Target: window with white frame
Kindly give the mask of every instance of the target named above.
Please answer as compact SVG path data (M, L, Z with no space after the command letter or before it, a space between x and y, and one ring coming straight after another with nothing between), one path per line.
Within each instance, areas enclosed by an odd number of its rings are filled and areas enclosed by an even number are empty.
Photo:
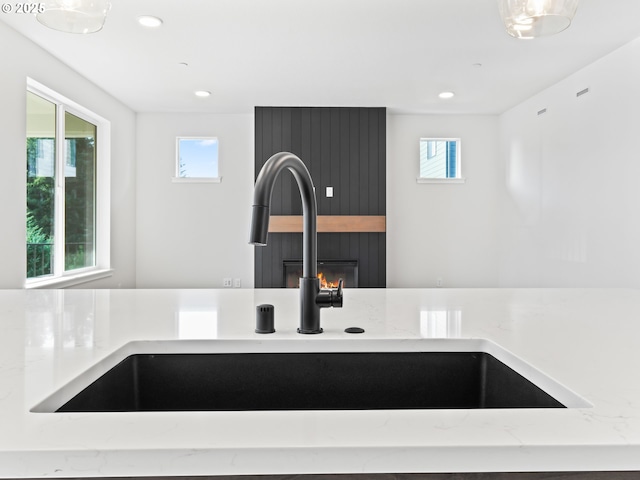
M418 183L459 183L464 182L461 169L461 143L459 138L420 138L420 155Z
M109 122L79 105L29 78L27 92L26 181L27 185L26 224L27 235L26 244L27 287L50 285L64 286L98 278L109 273L110 262L109 247Z
M217 183L221 181L219 173L219 162L218 155L219 145L217 137L178 137L176 140L176 161L174 182L212 182Z

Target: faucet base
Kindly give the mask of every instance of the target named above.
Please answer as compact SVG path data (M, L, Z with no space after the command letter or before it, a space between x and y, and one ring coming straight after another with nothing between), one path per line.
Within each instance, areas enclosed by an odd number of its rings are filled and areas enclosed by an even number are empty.
M302 330L301 328L297 328L297 333L302 334L318 334L323 333L323 329L321 328L318 330Z

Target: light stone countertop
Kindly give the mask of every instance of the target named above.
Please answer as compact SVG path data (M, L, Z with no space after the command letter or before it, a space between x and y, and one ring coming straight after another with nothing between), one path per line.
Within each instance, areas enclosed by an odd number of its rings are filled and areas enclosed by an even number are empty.
M322 309L323 335L306 336L295 333L298 322L298 294L297 290L8 290L0 291L0 478L225 475L327 473L356 473L640 470L640 291L616 289L346 289L343 309ZM34 413L31 409L92 366L132 341L155 341L210 350L246 345L257 351L276 351L284 345L307 351L329 348L377 349L380 345L453 345L461 339L483 339L498 346L583 398L583 406L561 409L422 410L117 413ZM255 334L255 305L271 302L276 308L276 333L268 335ZM366 329L363 335L348 335L343 329L354 325Z

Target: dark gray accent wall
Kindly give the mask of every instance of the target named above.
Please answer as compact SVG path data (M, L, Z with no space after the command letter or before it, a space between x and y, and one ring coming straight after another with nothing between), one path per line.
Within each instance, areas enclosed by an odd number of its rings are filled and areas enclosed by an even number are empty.
M316 188L319 215L386 215L386 108L300 107L255 107L255 177L265 163L275 153L286 151L299 155L309 170ZM359 287L384 287L386 283L386 233L319 233L318 238L318 260L359 260ZM282 287L282 261L301 259L302 235L291 233L269 234L268 246L255 248L255 287L260 288ZM302 210L299 192L292 176L286 171L277 181L273 192L271 214L276 215L302 215ZM326 198L325 190L328 185L334 187L334 198Z

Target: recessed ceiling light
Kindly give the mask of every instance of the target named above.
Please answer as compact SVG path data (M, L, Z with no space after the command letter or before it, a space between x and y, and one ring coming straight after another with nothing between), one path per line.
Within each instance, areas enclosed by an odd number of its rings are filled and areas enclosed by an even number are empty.
M136 17L139 24L145 27L154 28L160 27L163 23L162 19L158 17L147 15L143 15Z
M199 90L197 91L195 91L194 94L199 97L206 98L204 97L208 97L211 95L211 91Z
M442 99L449 99L455 96L454 92L448 91L443 91L445 92L441 92L438 96Z

